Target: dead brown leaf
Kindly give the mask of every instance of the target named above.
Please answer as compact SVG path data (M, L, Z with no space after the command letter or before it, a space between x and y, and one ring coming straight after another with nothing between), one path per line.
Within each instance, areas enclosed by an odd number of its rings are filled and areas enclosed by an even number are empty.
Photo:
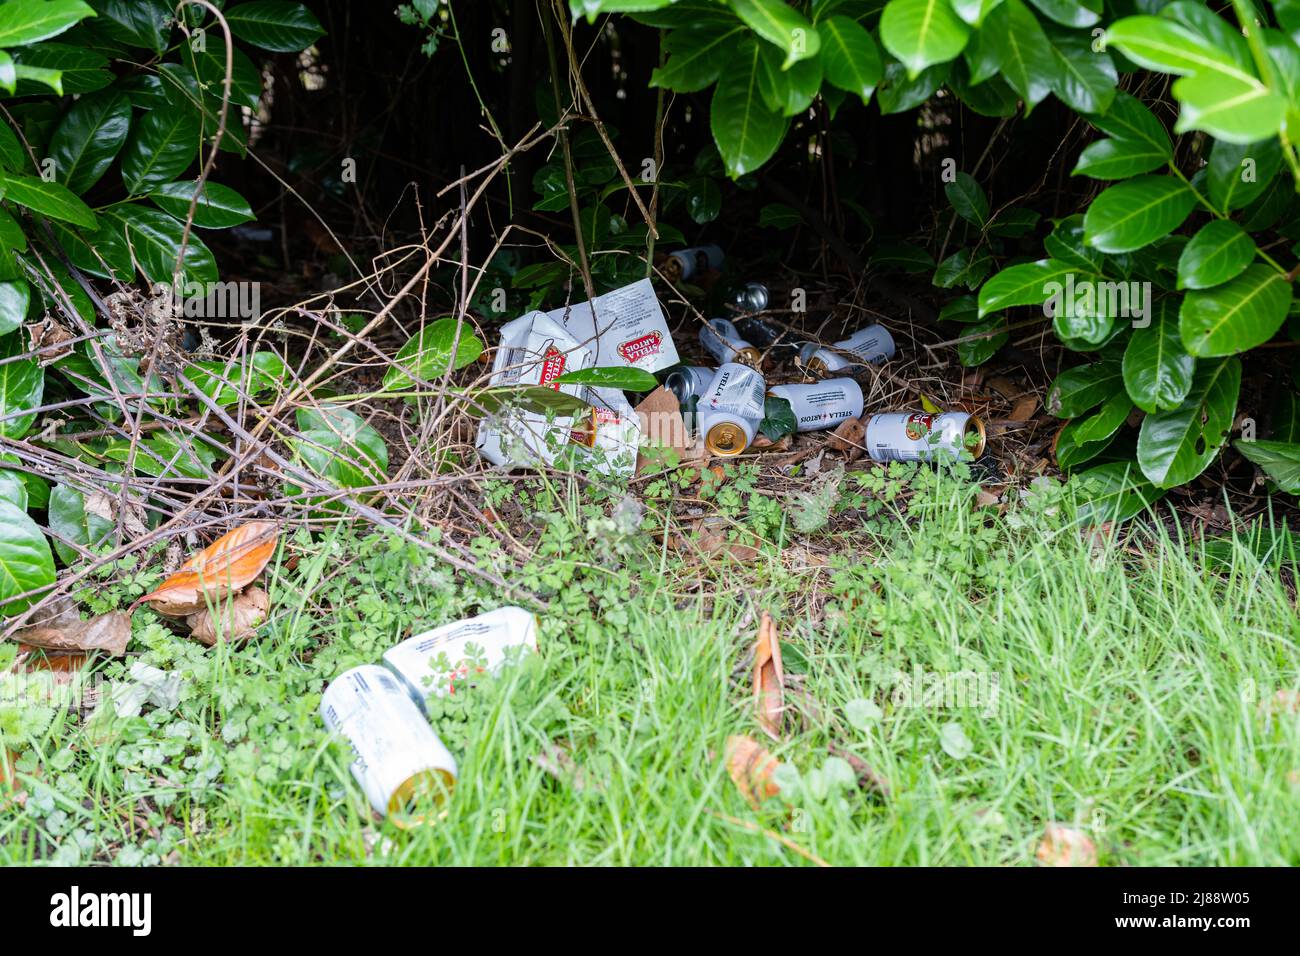
M209 604L245 587L258 577L274 553L278 537L277 524L269 521L254 521L243 525L226 534L184 564L157 589L135 603L147 602L157 613L171 617L187 617L207 608Z
M210 647L216 644L219 639L232 643L241 642L255 635L257 629L266 619L270 601L268 593L260 587L250 586L230 599L222 599L213 610L206 609L185 618L191 629L191 636Z
M635 409L641 425L641 433L646 445L670 449L677 452L679 462L687 458L691 443L676 396L661 386L649 394ZM638 474L662 468L661 459L652 450L649 456L642 450L637 457L636 470Z
M1035 415L1039 405L1039 397L1033 393L1028 393L1016 400L1006 420L1019 423L1027 422Z
M855 460L865 452L865 423L860 419L852 418L840 423L828 436L825 447L832 451L845 453L850 461Z
M63 651L88 651L101 650L115 657L123 657L131 635L130 616L129 612L111 612L88 620L69 618L63 614L39 626L23 628L13 636L23 644L50 650Z
M1036 858L1042 865L1056 867L1097 867L1097 850L1092 840L1079 830L1057 823L1052 823L1047 825L1036 852Z
M763 610L754 651L753 696L757 719L766 733L775 739L780 739L785 710L784 689L785 677L782 664L779 632L769 612Z
M725 758L729 774L739 791L752 806L757 808L760 801L779 794L781 788L770 778L780 764L770 753L752 738L747 736L730 736L726 741Z
M887 777L873 768L863 759L832 742L829 746L830 753L843 759L850 764L858 778L857 782L861 789L875 792L887 800L891 795L891 786Z

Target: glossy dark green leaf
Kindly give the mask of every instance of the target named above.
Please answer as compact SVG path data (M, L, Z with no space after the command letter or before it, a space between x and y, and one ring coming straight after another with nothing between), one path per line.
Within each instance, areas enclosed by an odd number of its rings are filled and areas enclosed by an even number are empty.
M210 32L200 50L188 44L182 47L182 60L193 72L205 93L219 103L224 94L224 82L226 74L226 47L219 32ZM264 87L260 72L244 53L235 47L231 53L230 93L228 123L238 123L238 106L256 109Z
M580 369L562 374L555 381L560 384L578 384L596 387L606 387L635 392L653 391L659 384L654 375L639 368L622 366Z
M460 369L477 360L483 350L483 344L470 326L449 317L436 320L411 337L397 352L393 367L389 369L384 378L384 390L389 391L403 391L418 387L417 379L429 382L439 380L450 368Z
M1164 165L1169 158L1154 145L1145 141L1106 138L1092 143L1085 147L1072 171L1072 175L1083 175L1102 180L1121 180L1150 171Z
M729 5L735 14L751 28L759 37L780 49L784 55L784 64L787 68L800 60L815 57L820 50L820 36L809 21L799 12L783 0L730 0Z
M109 69L109 61L104 55L92 50L64 43L50 42L12 50L16 62L31 67L58 71L63 92L68 95L83 94L103 89L113 83L114 75ZM25 95L43 93L44 89L34 84L29 90L26 83L18 83L17 95Z
M157 210L137 204L123 204L103 211L103 216L123 237L142 273L153 283L171 283L183 232L182 224L170 216ZM186 245L182 275L191 282L217 282L219 277L215 260L210 250L192 232Z
M81 556L79 549L94 550L106 543L115 530L115 523L111 518L108 506L102 495L97 496L88 509L86 496L79 490L60 484L51 491L48 506L49 527L54 536L54 548L65 565L73 565Z
M1085 34L1075 34L1068 31L1055 31L1050 39L1056 64L1052 88L1058 98L1077 112L1086 113L1104 113L1115 99L1118 75L1111 57L1105 52L1093 52L1090 37Z
M1105 400L1094 414L1077 420L1077 426L1073 433L1074 440L1080 444L1094 444L1104 442L1112 437L1124 423L1133 409L1133 404L1125 391L1121 389Z
M1117 93L1106 113L1087 116L1088 121L1096 128L1119 140L1131 140L1145 144L1167 159L1172 159L1172 144L1164 127L1151 111L1129 93L1121 91Z
M1138 407L1149 413L1177 408L1184 400L1191 388L1196 361L1184 348L1178 326L1177 299L1166 298L1157 303L1150 326L1134 329L1123 357L1123 376L1127 394Z
M1253 261L1257 250L1255 243L1238 224L1230 220L1215 220L1202 227L1184 248L1179 260L1177 285L1178 289L1207 289L1235 278Z
M983 337L964 342L959 342L956 346L959 360L964 367L977 366L989 360L1010 338L1009 332L1005 331L1005 318L999 315L968 326L962 331L962 337L978 335L989 333Z
M1241 363L1235 358L1226 358L1218 361L1198 361L1191 390L1184 402L1175 409L1149 414L1142 421L1137 448L1138 461L1144 475L1158 487L1167 488L1184 484L1199 475L1215 457L1230 433L1240 387Z
M877 102L883 115L891 115L913 109L931 97L948 78L950 73L950 63L941 63L928 68L915 78L909 78L906 67L897 61L891 61L886 64L884 77L876 95Z
M711 24L694 24L677 28L665 35L664 48L667 58L666 63L652 73L650 83L651 87L661 87L680 92L694 92L705 89L716 81L720 76L728 54L735 49L746 29L736 20L731 25L722 30Z
M64 186L55 182L47 182L35 177L7 173L0 175L0 185L3 189L5 198L45 216L88 228L94 229L97 225L96 217L86 204Z
M83 194L102 177L126 141L130 127L132 112L130 101L125 95L114 91L103 91L82 96L64 116L51 138L49 156L53 159L56 179L78 195Z
M835 86L857 96L866 105L883 76L883 64L874 40L863 27L849 17L836 15L817 23L817 30L821 38L820 60L826 80Z
M1067 276L1079 272L1077 263L1048 259L1039 261L1011 266L996 274L984 284L979 293L979 310L981 317L991 312L1019 305L1036 305L1046 302L1065 281Z
M786 118L768 108L763 101L759 87L760 53L757 44L750 42L743 47L716 86L711 105L710 124L714 139L723 158L729 175L735 178L757 170L771 157L783 140L788 123Z
M247 201L233 189L210 181L205 186L195 207L193 223L197 227L221 229L250 221L255 218ZM149 193L149 197L162 209L176 219L184 221L188 215L196 187L193 181L170 183L157 187Z
M79 230L56 222L49 223L55 241L71 263L83 272L101 278L126 281L133 277L134 271L131 255L123 235L107 218L99 224L98 230L88 231L84 238Z
M1257 465L1275 482L1282 491L1292 494L1300 493L1300 443L1263 440L1244 441L1239 439L1233 443L1235 448L1251 461Z
M1079 28L1092 26L1099 21L1102 4L1096 0L1081 2L1077 0L1030 0L1033 6L1049 19L1065 26Z
M17 358L28 351L23 345L21 332L16 331L0 337L0 388L0 437L18 439L26 435L35 421L36 413L30 410L40 407L44 390L44 369L32 358Z
M1045 409L1048 413L1058 418L1076 418L1124 389L1120 361L1105 359L1094 363L1074 367L1059 374L1049 389Z
M186 369L186 377L205 395L221 406L234 405L245 399L255 400L285 383L289 377L289 370L277 354L267 351L258 351L237 361L210 360L193 363Z
M945 183L944 188L945 193L954 210L964 219L982 228L986 225L990 211L990 204L987 196L980 184L971 176L964 172L957 172L953 182Z
M181 108L168 107L149 111L136 121L123 152L121 164L123 183L130 194L139 195L170 182L187 169L198 155L201 131L200 122L195 113Z
M1241 145L1219 141L1212 147L1207 168L1207 180L1210 199L1217 208L1225 212L1246 207L1261 195L1277 173L1282 161L1282 151L1276 139Z
M49 545L39 527L19 508L7 501L0 501L0 614L11 616L26 609L43 595L29 593L52 585L57 577Z
M1004 45L1001 61L1001 74L1024 101L1027 113L1057 86L1058 63L1049 40L1031 11L1019 0L1004 0L1002 6L1007 12L1007 34L1001 39Z
M1215 357L1237 354L1269 340L1284 323L1292 298L1291 282L1271 266L1258 263L1249 266L1237 277L1217 287L1189 292L1184 298L1180 313L1180 331L1183 342L1189 353L1198 357Z
M225 15L232 33L238 38L260 48L278 52L297 52L311 45L325 33L317 18L303 4L276 0L257 0L229 7Z
M1091 202L1084 220L1086 240L1089 245L1108 253L1126 252L1140 249L1178 228L1190 213L1196 201L1195 195L1184 182L1171 176L1143 176L1109 187Z
M1044 249L1051 258L1088 274L1100 274L1106 255L1084 243L1083 214L1074 214L1057 222L1052 231L1044 240Z
M0 336L4 336L18 329L26 318L31 298L29 285L23 278L0 282Z
M961 53L970 35L970 28L954 11L947 0L889 0L881 17L880 26L880 38L885 48L906 67L909 77L914 79L930 66L952 60Z
M81 0L10 0L0 7L0 49L31 44L57 35L65 31L86 17L94 16L95 11Z
M166 0L95 0L95 6L100 15L95 21L97 29L102 30L113 39L130 46L143 47L159 54L166 49L172 21L172 4Z

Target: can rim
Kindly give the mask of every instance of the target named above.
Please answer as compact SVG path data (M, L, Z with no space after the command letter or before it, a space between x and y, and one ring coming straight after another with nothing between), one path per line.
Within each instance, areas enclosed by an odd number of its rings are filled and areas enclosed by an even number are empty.
M983 453L985 449L987 440L986 428L981 419L976 416L972 415L968 418L965 429L962 431L964 436L970 434L972 425L978 435L978 442L972 453L972 458L979 458Z
M407 830L418 826L431 825L443 817L442 809L457 779L450 771L442 768L431 768L416 773L399 785L388 801L388 817L398 829ZM433 797L433 805L427 813L409 813L409 806L420 796Z
M741 454L748 445L746 432L740 425L729 421L725 421L714 424L705 435L705 446L713 454L724 457L729 457ZM736 437L741 440L731 449L720 447L718 433L724 429L734 432Z

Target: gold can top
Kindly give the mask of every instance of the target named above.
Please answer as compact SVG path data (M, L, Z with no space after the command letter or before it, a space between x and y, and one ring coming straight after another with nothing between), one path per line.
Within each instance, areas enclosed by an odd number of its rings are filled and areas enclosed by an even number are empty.
M729 422L721 422L710 428L705 437L705 445L710 453L721 456L730 456L740 454L747 446L747 437L743 428L737 424Z

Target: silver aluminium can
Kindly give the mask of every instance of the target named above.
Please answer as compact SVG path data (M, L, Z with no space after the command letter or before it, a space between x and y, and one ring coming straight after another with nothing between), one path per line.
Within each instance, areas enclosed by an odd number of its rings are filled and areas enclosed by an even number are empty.
M758 349L742 337L732 322L724 318L713 318L700 328L699 337L701 344L719 363L741 362L756 366L760 360L761 355Z
M437 807L446 800L455 784L458 772L456 762L413 702L407 690L393 674L378 665L362 665L342 673L325 689L319 709L326 727L349 741L354 757L350 770L375 810L402 828L433 822Z
M864 401L860 385L851 378L837 378L818 382L774 386L768 393L773 396L786 399L790 404L794 413L798 431L802 432L830 428L848 419L861 417Z
M874 324L858 330L846 338L826 347L813 343L806 344L801 351L799 364L814 374L840 371L857 364L880 364L896 355L896 344L890 332L882 325Z
M721 456L739 455L752 443L763 416L766 387L763 377L755 368L730 361L720 366L711 383L705 396L699 403L699 430L710 453Z
M963 449L978 457L983 452L986 440L984 425L979 419L965 412L952 412L937 414L904 411L874 414L868 421L865 434L865 443L870 457L877 461L930 461L942 456L957 457Z
M665 386L677 399L684 410L692 398L698 399L705 393L717 370L702 366L682 366L669 373L664 382Z

